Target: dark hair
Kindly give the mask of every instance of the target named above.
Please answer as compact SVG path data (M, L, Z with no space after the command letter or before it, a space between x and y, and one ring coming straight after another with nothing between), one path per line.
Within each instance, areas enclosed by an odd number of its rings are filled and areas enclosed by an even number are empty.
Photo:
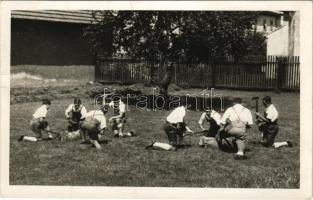
M113 102L117 102L121 101L122 98L121 95L113 95L112 98Z
M51 105L51 101L48 99L43 99L42 102L43 105Z
M76 97L75 99L74 97L74 104L81 104L81 102L80 98Z
M270 96L265 96L264 98L263 96L263 101L268 104L272 103L271 98Z
M237 97L233 99L233 103L237 103L241 104L242 103L242 99L238 97Z

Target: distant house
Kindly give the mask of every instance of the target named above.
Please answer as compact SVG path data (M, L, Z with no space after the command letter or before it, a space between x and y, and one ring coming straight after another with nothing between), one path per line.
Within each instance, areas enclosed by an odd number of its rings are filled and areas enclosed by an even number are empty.
M300 40L299 29L300 19L299 12L291 11L285 11L279 12L271 11L261 12L261 16L258 19L255 27L256 31L260 32L264 32L267 39L267 55L286 56L299 56Z
M87 39L82 37L83 32L83 28L95 22L90 11L76 10L23 10L14 10L11 14L11 65L21 65L25 64L38 65L94 65L94 55L91 51ZM108 45L106 50L110 53L112 41L112 36L109 32L107 35Z

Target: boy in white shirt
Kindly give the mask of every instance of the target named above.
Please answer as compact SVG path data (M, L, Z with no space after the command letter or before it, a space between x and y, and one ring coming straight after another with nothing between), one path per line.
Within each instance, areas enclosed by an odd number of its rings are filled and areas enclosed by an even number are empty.
M61 139L62 140L66 139L64 138L73 139L78 138L81 136L80 129L81 122L84 120L87 113L86 107L82 105L80 99L76 97L74 100L74 103L69 105L65 111L65 116L69 123L68 128L68 130L64 133L62 134Z
M42 106L38 108L32 116L32 120L30 122L30 127L34 134L35 134L35 138L34 136L25 136L23 135L19 137L18 141L26 140L28 141L32 141L34 142L42 140L42 131L48 134L48 139L52 139L53 137L51 133L49 131L49 127L48 122L46 119L48 113L50 109L51 102L47 99L43 99L42 104Z
M75 98L74 101L74 103L69 105L65 111L65 116L66 118L69 122L68 131L71 132L79 130L79 125L81 121L83 121L87 113L86 107L81 104L81 100L79 98Z
M238 150L236 154L235 155L235 159L245 159L246 157L244 153L245 153L245 145L247 141L247 129L249 129L253 123L253 118L251 113L249 109L245 108L241 103L242 103L242 99L240 98L234 98L233 102L233 106L227 109L223 115L222 119L221 120L221 127L220 131L222 131L221 134L222 137L233 137L235 138L235 142Z
M130 131L131 132L124 133L124 128L127 120L126 117L126 106L119 96L114 96L112 101L108 104L109 106L109 107L113 108L113 112L114 116L109 119L110 122L112 122L112 126L113 136L116 137L129 137L134 136L134 132Z
M177 147L182 144L184 131L185 132L192 133L194 132L187 126L185 122L185 118L187 107L187 105L186 105L175 108L171 113L170 113L166 119L166 122L164 126L164 129L168 138L170 144L157 142L154 141L145 148L147 149L155 147L156 147L169 151L173 151L177 150Z
M212 109L207 109L201 116L198 122L199 125L202 130L205 131L203 135L203 136L200 137L199 146L201 147L205 147L208 145L212 145L216 147L217 147L217 143L215 137L218 132L220 128L220 123L221 117L219 113ZM203 127L205 121L206 122L207 122L209 126L209 128L208 130Z
M276 148L282 147L283 146L287 146L292 147L292 145L290 141L280 142L274 142L278 132L279 131L278 118L279 117L278 112L276 108L272 103L271 97L267 96L265 96L262 100L262 102L265 108L265 113L264 111L263 117L260 113L256 113L257 119L258 117L257 124L258 126L263 135L262 139L261 144L266 147L270 147L272 146Z
M99 139L100 135L103 135L105 130L107 127L105 114L107 113L107 108L104 107L99 110L93 110L87 113L85 117L86 117L84 121L82 122L81 126L82 136L83 140L86 140L85 135L86 137L86 133L89 136L91 144L95 146L97 149L101 149L101 147L99 143Z

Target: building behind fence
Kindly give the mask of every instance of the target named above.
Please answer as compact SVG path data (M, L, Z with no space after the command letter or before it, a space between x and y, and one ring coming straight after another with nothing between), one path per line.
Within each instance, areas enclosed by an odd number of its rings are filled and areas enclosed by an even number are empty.
M284 57L268 56L266 57L247 57L240 62L236 62L231 58L216 59L212 62L200 64L180 63L176 63L172 82L180 86L190 87L211 88L223 88L246 89L258 89L271 90L275 89L282 90L300 90L300 67L299 56L288 56ZM150 63L140 60L118 59L96 58L95 80L99 82L108 83L133 84L134 83L150 83L152 79L156 83L161 80L165 73L166 65L158 63Z

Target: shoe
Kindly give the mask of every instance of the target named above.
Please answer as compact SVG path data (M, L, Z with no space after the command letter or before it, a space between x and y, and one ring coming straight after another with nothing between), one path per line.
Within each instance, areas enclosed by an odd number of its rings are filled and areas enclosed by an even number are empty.
M116 134L112 137L117 138L119 138L119 136L120 135Z
M152 141L150 144L145 147L145 149L149 149L153 147L154 143L156 143L156 141Z
M235 154L234 158L237 160L244 160L248 158L244 155L241 155Z
M24 135L23 135L18 138L18 142L20 142L24 139Z
M131 134L132 137L137 136L136 133L136 131L135 130L131 130L130 129L129 134Z
M289 141L287 141L288 147L293 147L293 144Z
M200 148L205 148L205 145L199 145Z

